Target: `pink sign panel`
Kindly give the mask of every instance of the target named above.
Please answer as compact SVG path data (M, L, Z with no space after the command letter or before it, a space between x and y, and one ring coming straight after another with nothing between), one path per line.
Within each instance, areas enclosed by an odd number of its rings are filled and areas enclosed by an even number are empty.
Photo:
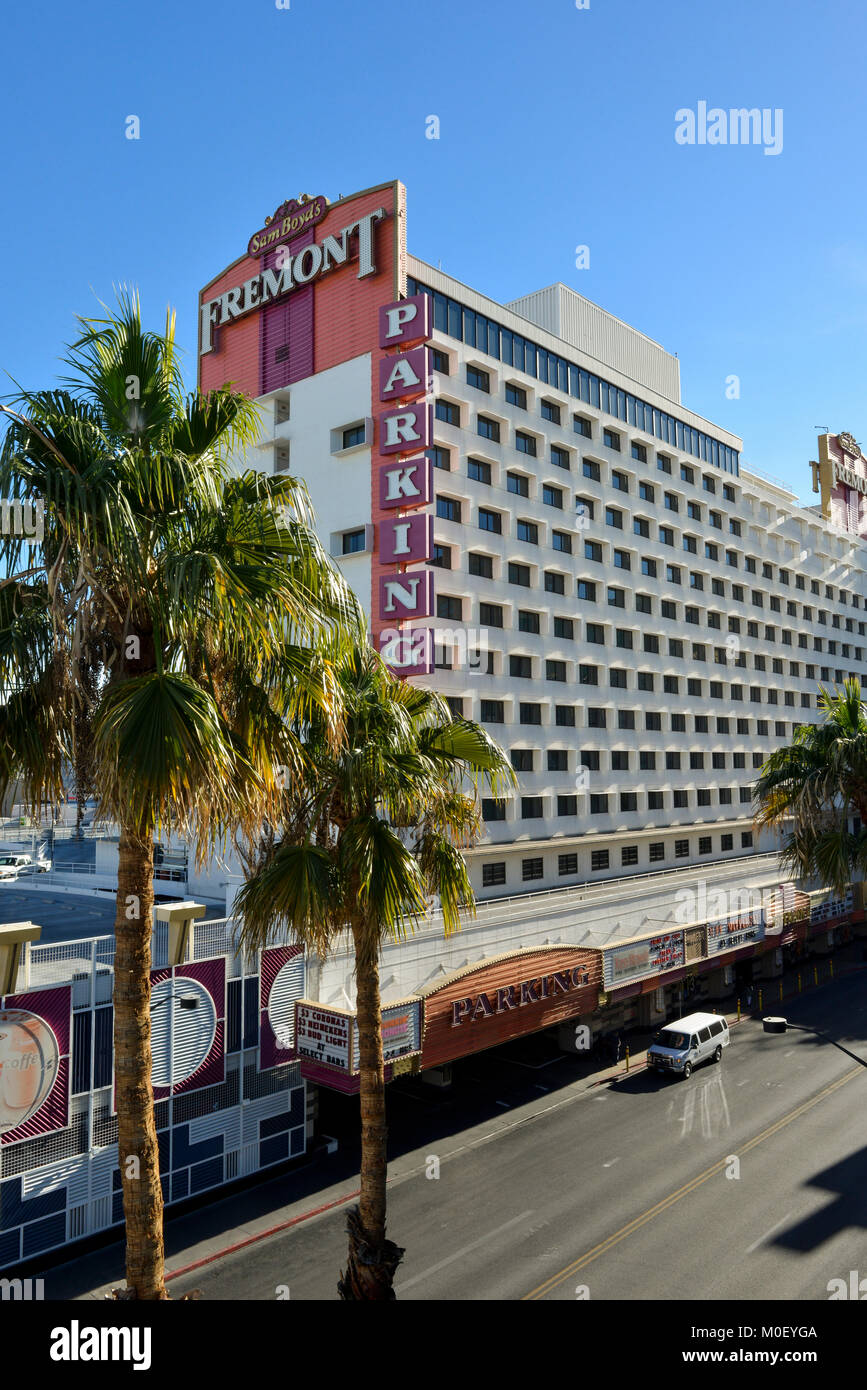
M377 436L379 453L383 455L396 454L410 454L423 451L431 447L433 434L433 408L428 402L422 401L385 412L378 417L378 431Z
M387 401L408 399L425 394L429 370L429 353L426 347L422 346L409 351L380 359L379 368L380 400Z
M59 988L7 996L0 1011L0 1144L8 1145L66 1127L69 1122L69 1086L71 1023L71 987L65 986Z
M425 628L395 628L382 628L377 639L380 655L396 676L431 675L434 670L434 651L433 630Z
M433 517L425 513L416 513L412 516L387 518L379 524L379 547L381 562L388 564L394 563L407 564L430 560L433 556Z
M419 571L380 576L380 595L379 614L382 621L398 623L405 619L431 616L433 612L433 572L429 569Z
M404 510L427 505L433 500L433 462L425 455L386 464L379 468L379 506L385 510L400 508Z
M379 309L379 347L384 348L405 345L427 339L431 332L431 298L426 295L415 295L385 306Z

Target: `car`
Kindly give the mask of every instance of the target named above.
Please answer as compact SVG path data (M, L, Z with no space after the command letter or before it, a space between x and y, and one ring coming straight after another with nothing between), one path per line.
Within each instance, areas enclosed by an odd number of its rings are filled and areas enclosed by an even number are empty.
M696 1013L667 1024L655 1037L647 1054L647 1064L661 1074L678 1074L685 1080L689 1078L695 1066L706 1060L720 1061L724 1047L729 1045L730 1039L727 1021L721 1016L708 1013Z
M34 860L30 854L22 853L7 853L0 856L0 879L16 878L22 875L28 875L50 871L52 861L38 858Z

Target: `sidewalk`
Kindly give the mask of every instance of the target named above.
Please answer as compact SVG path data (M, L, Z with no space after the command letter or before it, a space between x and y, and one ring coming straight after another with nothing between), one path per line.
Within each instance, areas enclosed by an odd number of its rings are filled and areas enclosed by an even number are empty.
M349 1154L339 1152L331 1157L318 1156L305 1166L179 1216L167 1215L165 1231L167 1282L201 1268L237 1250L350 1203L358 1194L357 1164ZM577 1100L601 1086L623 1080L627 1074L646 1069L647 1048L655 1029L642 1031L648 1042L618 1063L586 1074L553 1093L534 1099L517 1110L478 1123L452 1136L452 1146L439 1154L442 1161L468 1149L490 1142L512 1129ZM51 1300L102 1299L123 1282L123 1254L118 1241L45 1272L46 1292ZM854 942L831 957L805 963L800 969L803 985L813 989L813 965L818 967L820 985L830 982L829 964L834 960L834 978L864 969L862 942ZM732 1026L780 1009L779 979L763 983L761 1009L758 1000L758 986L754 986L754 1007L751 1015L742 1009L740 1021L734 996L718 1009ZM389 1164L390 1188L425 1171L428 1144L395 1157ZM797 966L782 977L784 1002L797 997ZM284 1198L288 1188L294 1193L290 1201Z

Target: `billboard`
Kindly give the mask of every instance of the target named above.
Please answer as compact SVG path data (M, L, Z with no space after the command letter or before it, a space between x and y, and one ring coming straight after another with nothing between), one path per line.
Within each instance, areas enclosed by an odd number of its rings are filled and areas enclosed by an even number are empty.
M71 1031L71 987L61 987L6 997L0 1010L0 1144L6 1145L66 1127L69 1122L69 1062Z
M677 931L605 948L603 955L603 977L607 988L648 975L656 974L682 966L685 962L684 931Z

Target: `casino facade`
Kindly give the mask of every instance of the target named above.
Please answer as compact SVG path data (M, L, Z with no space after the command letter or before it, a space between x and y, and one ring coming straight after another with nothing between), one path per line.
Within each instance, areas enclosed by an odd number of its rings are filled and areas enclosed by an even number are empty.
M384 953L385 1000L483 999L495 1005L449 1024L450 1038L490 1038L552 1025L536 998L514 1000L517 960L564 947L605 954L633 942L593 995L593 1010L572 991L567 1016L613 1006L623 989L651 997L621 1010L623 1022L661 1017L683 993L730 989L735 978L778 971L797 895L801 924L831 919L823 885L781 883L775 841L759 838L753 824L753 782L765 758L816 715L819 686L867 676L867 466L851 434L821 435L811 483L821 502L804 506L787 486L743 465L741 439L682 405L678 360L655 342L560 283L501 305L409 254L406 189L392 181L331 203L322 195L285 201L247 241L245 252L204 287L199 298L199 384L204 390L230 382L259 401L263 423L259 445L237 465L299 475L308 485L321 537L364 605L375 644L403 678L442 691L454 711L481 722L509 753L520 783L508 800L484 802L485 837L467 855L480 911L457 938L445 942L435 915L409 943ZM349 1058L354 986L349 952L311 965L311 1008L329 1009ZM460 997L444 982L465 981Z

